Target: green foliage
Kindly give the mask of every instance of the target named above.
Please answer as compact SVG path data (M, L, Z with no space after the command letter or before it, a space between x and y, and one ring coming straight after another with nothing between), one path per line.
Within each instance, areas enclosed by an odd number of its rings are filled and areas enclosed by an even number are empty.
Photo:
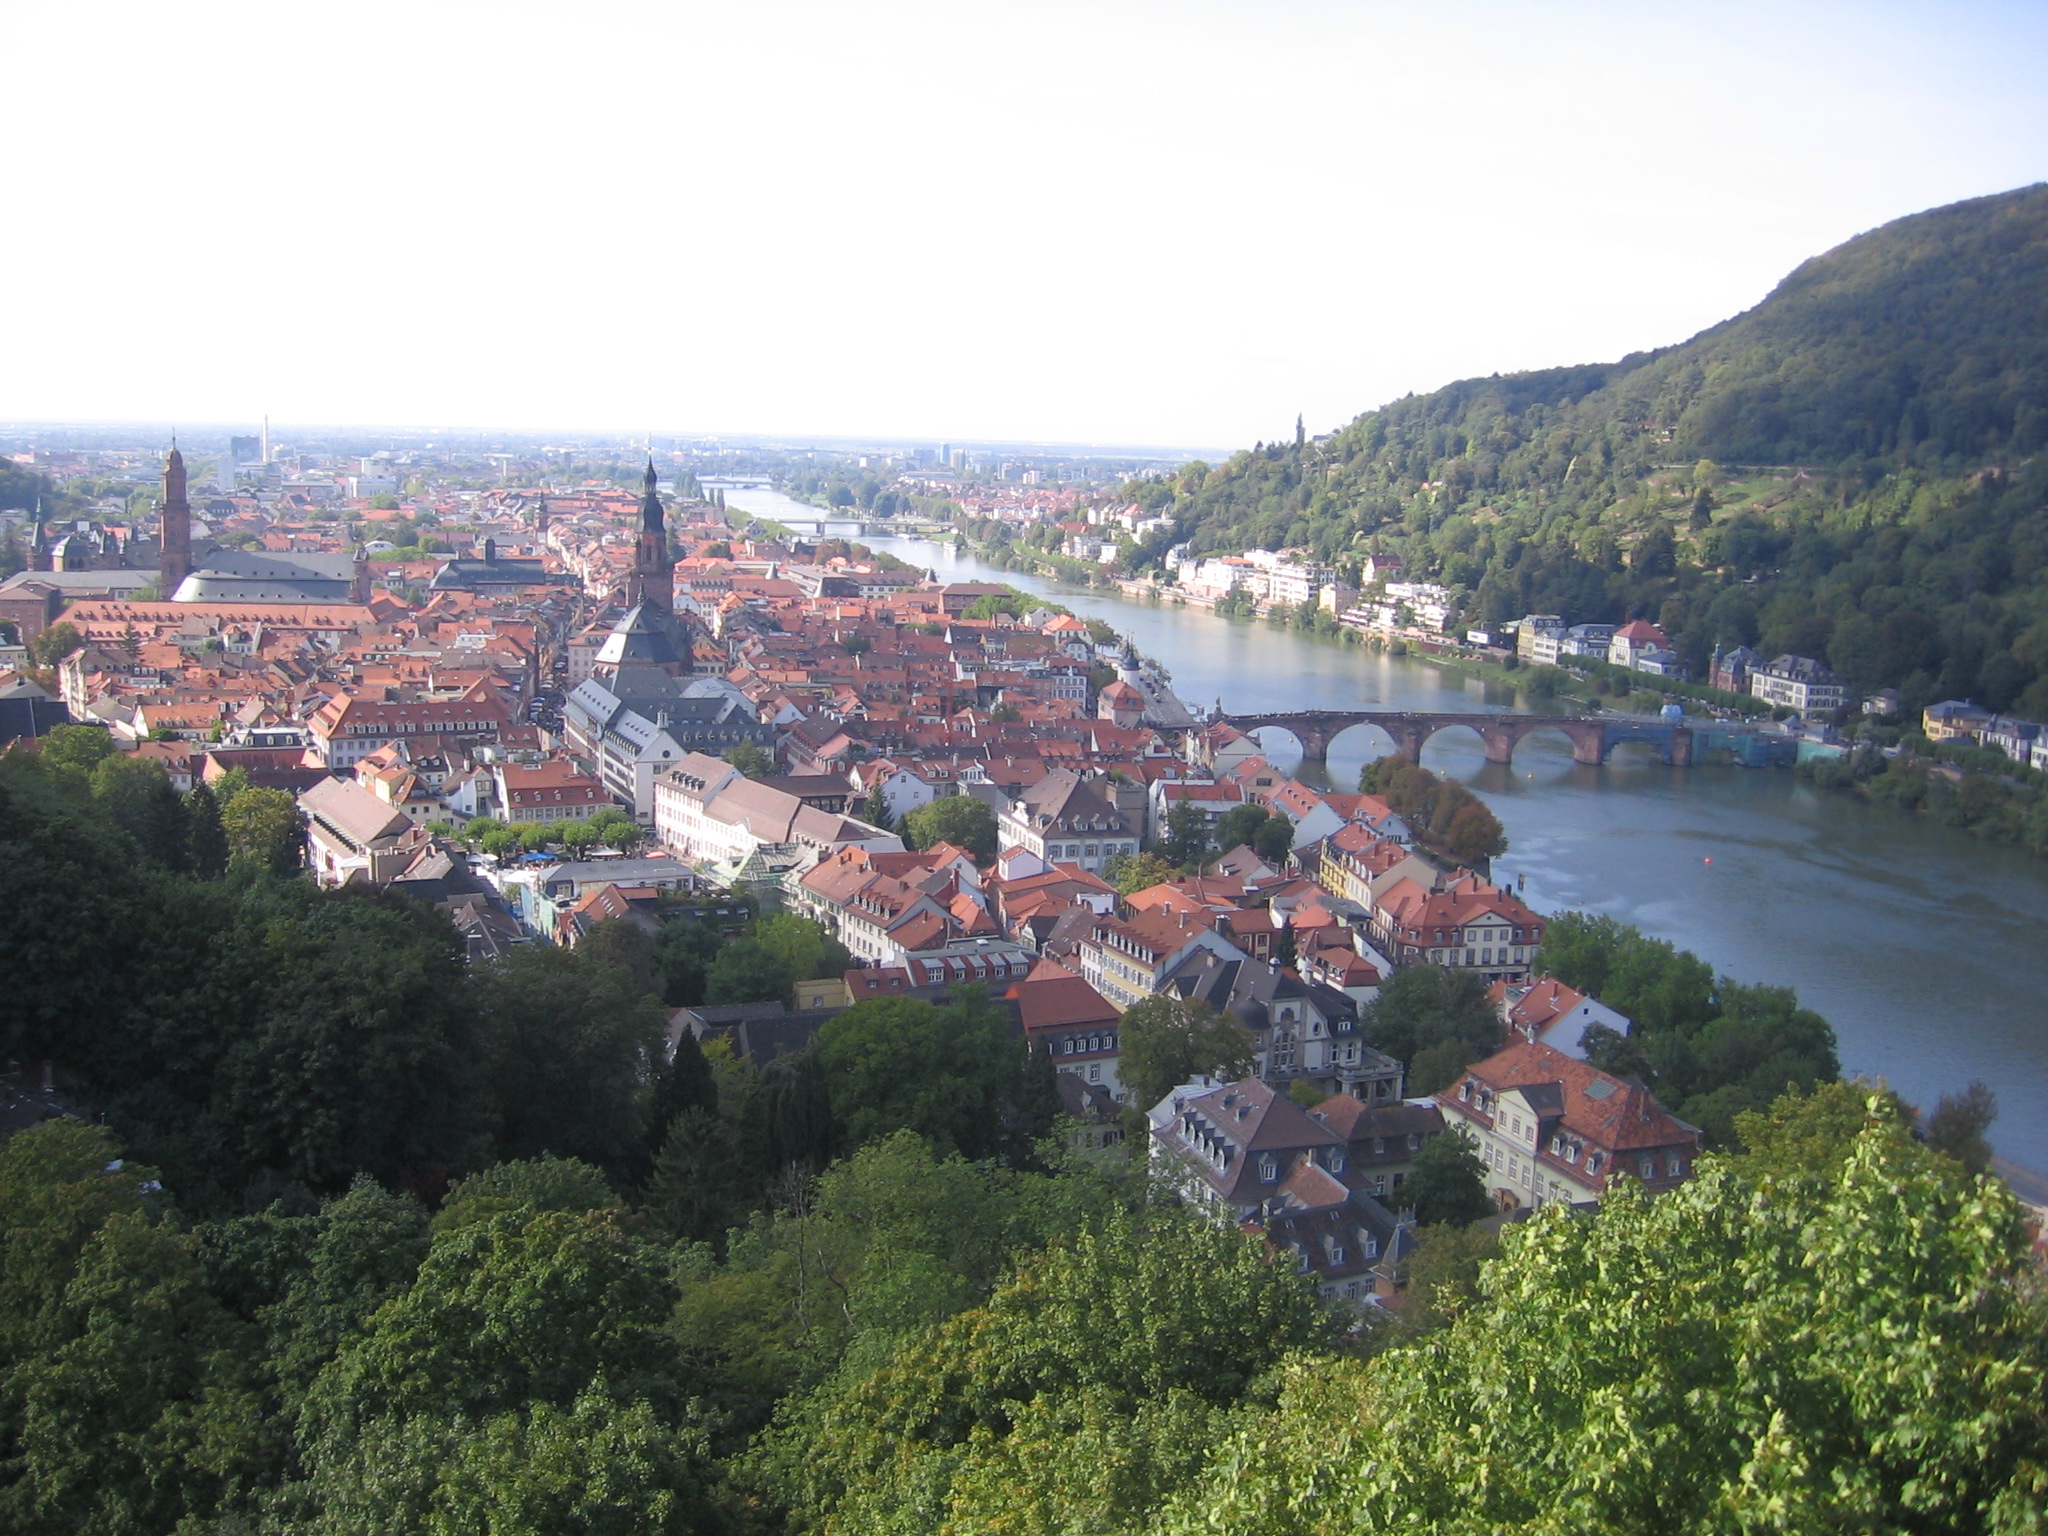
M1249 1031L1232 1018L1199 1001L1159 993L1132 1006L1118 1020L1119 1073L1134 1106L1145 1109L1162 1100L1173 1088L1202 1075L1233 1081L1250 1074L1254 1058L1254 1043Z
M1418 840L1462 863L1475 863L1504 854L1508 845L1504 830L1488 806L1463 784L1447 776L1440 776L1391 754L1367 764L1361 772L1360 793L1380 796L1409 826Z
M1112 1529L1134 1529L1198 1466L1199 1448L1213 1439L1255 1379L1290 1350L1326 1343L1332 1326L1310 1289L1252 1239L1189 1215L1161 1211L1140 1219L1118 1214L1054 1247L976 1307L912 1338L878 1361L857 1356L813 1394L795 1404L748 1462L749 1475L793 1509L804 1524L848 1533L999 1528L1047 1532L1070 1529L1084 1511L1119 1517ZM1057 1453L1076 1442L1100 1453L1093 1463Z
M1436 1092L1455 1082L1465 1067L1498 1049L1504 1033L1499 1015L1486 1000L1486 982L1474 972L1418 964L1398 969L1362 1013L1361 1026L1368 1043L1408 1065L1407 1092L1415 1097Z
M1226 852L1240 846L1252 847L1257 837L1276 817L1263 806L1250 802L1232 807L1217 819L1214 842L1218 850ZM1291 824L1289 824L1290 846L1291 842Z
M77 769L89 773L115 751L110 732L102 726L69 724L53 727L42 740L42 758L51 765Z
M796 979L786 958L757 940L746 937L720 947L705 972L704 1001L711 1005L779 1001L788 1002Z
M855 1146L907 1128L940 1147L970 1156L987 1156L1002 1147L1006 1105L1013 1101L1022 1082L1023 1054L1019 1043L1007 1035L979 987L964 984L949 1007L909 998L878 998L864 1001L826 1021L813 1046L835 1116Z
M1498 1232L1481 1226L1469 1224L1424 1226L1417 1233L1418 1246L1408 1261L1406 1286L1401 1299L1399 1321L1404 1331L1422 1335L1448 1325L1481 1300L1479 1277L1482 1264L1499 1256L1501 1245Z
M1733 1145L1737 1116L1765 1107L1790 1084L1805 1088L1840 1075L1834 1033L1824 1018L1799 1006L1792 989L1739 984L1727 978L1715 979L1704 961L1609 918L1569 912L1551 918L1535 967L1613 1007L1633 1021L1627 1037L1596 1027L1586 1037L1587 1058L1606 1072L1641 1076L1668 1108L1706 1132L1710 1146Z
M938 798L905 814L902 819L901 834L910 848L922 850L942 841L964 849L980 864L992 863L998 851L995 813L987 802L965 793Z
M299 869L304 859L305 820L292 796L282 790L255 785L236 794L222 809L222 823L234 859L247 861L256 868L283 876Z
M1102 876L1116 891L1119 897L1124 898L1174 878L1178 871L1174 864L1154 853L1119 853L1105 862Z
M740 741L729 747L723 754L724 759L729 765L749 778L760 778L773 775L776 771L775 759L769 752L757 744L749 741Z
M752 939L781 961L795 982L840 976L854 964L852 956L818 921L791 913L777 913L761 918L752 929Z
M2044 1384L2039 1328L2028 1298L2027 1237L2014 1201L1999 1185L1956 1180L1952 1166L1884 1123L1857 1133L1837 1180L1746 1178L1726 1163L1706 1158L1691 1182L1655 1199L1624 1182L1590 1218L1554 1205L1503 1235L1503 1256L1480 1273L1481 1299L1421 1345L1391 1350L1364 1364L1305 1362L1285 1369L1281 1405L1217 1452L1208 1478L1152 1529L1254 1532L1269 1535L1427 1530L1453 1535L1519 1529L1658 1533L1955 1529L2019 1532L2038 1523L2048 1452L2036 1407Z
M488 1103L496 1154L506 1160L547 1155L582 1159L623 1176L636 1168L643 1151L655 1063L661 1048L666 1015L641 981L588 946L571 951L544 945L524 945L476 970L470 985L479 1012L476 1065Z
M94 806L131 840L141 856L160 869L177 872L191 868L190 830L184 804L160 762L115 754L102 759L92 771L91 784Z
M186 803L187 819L187 866L201 879L217 878L226 872L231 852L222 818L220 802L211 788L203 782L195 784Z
M1494 1214L1495 1209L1485 1190L1486 1169L1469 1142L1454 1132L1425 1137L1414 1159L1414 1166L1402 1185L1397 1203L1413 1210L1420 1226L1465 1226Z
M85 640L76 627L65 621L61 620L41 631L30 648L37 662L44 667L50 667L84 646ZM75 729L101 729L96 727L78 727Z
M1324 444L1266 444L1176 485L1167 511L1195 554L1299 544L1334 562L1363 547L1402 554L1410 572L1464 592L1472 619L1491 624L1539 611L1617 623L1634 610L1656 616L1697 676L1717 643L1828 658L1857 690L1899 686L1910 710L1945 696L2048 712L2048 661L2025 638L2048 614L2048 458L2048 345L2029 319L2048 305L2048 189L2036 186L1900 219L1805 263L1759 306L1682 344L1604 364L1467 380L1363 414Z
M1194 802L1178 801L1172 806L1167 815L1158 851L1168 863L1189 870L1198 868L1211 852L1211 838L1206 816Z
M1992 1155L1986 1134L1997 1113L1995 1096L1982 1081L1972 1081L1962 1093L1941 1096L1926 1123L1925 1138L1929 1146L1954 1158L1973 1174L1984 1174L1990 1167Z

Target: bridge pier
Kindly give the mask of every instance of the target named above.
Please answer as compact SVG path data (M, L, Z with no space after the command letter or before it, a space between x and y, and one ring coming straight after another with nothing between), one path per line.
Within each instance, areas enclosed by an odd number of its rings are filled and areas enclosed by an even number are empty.
M1672 729L1667 760L1672 766L1689 766L1693 763L1694 745L1693 730L1683 726Z
M1491 729L1482 732L1485 760L1491 763L1508 764L1512 762L1513 750L1519 738L1519 733L1504 729Z

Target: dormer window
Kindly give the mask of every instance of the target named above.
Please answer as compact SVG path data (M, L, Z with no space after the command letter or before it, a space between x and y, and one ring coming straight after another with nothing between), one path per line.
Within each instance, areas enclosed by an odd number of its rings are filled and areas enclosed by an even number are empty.
M1263 1182L1276 1182L1278 1175L1278 1164L1276 1160L1269 1157L1261 1160L1260 1165L1260 1177Z

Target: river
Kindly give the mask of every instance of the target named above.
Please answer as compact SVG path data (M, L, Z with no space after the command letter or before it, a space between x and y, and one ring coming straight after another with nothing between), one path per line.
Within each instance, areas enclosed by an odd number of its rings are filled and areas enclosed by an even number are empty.
M1468 783L1499 815L1511 842L1495 876L1525 881L1524 895L1538 910L1606 913L1694 952L1738 980L1789 985L1836 1027L1844 1072L1882 1078L1923 1107L1978 1078L1994 1088L2002 1108L1991 1137L2005 1159L2048 1172L2048 1126L2028 1106L2048 1100L2048 862L1801 783L1787 769L1669 768L1626 746L1601 769L1574 764L1562 735L1540 733L1521 744L1512 767L1485 763L1477 737L1456 730L1426 746L1424 764ZM1168 669L1184 702L1246 709L1359 708L1468 711L1512 707L1507 694L1434 666L1193 609L1153 606L993 567L944 543L871 536L862 541L955 580L1000 580L1109 623ZM1343 735L1330 747L1329 783L1351 787L1363 762L1389 748L1386 737L1364 727ZM771 491L730 491L731 506L786 521L809 511Z

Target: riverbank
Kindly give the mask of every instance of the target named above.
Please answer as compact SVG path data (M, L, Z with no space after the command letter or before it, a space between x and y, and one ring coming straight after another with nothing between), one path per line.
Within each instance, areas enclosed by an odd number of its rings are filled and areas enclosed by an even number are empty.
M2038 938L2048 920L2048 867L2035 857L1812 785L1794 775L1712 766L1666 767L1647 746L1618 746L1604 767L1576 764L1562 736L1542 731L1521 742L1512 765L1487 763L1474 733L1444 731L1424 748L1424 765L1459 777L1496 812L1512 844L1495 877L1524 882L1524 898L1539 910L1600 912L1697 953L1721 975L1796 988L1803 1002L1835 1023L1845 1072L1882 1078L1925 1107L1977 1078L1995 1085L2007 1108L1992 1137L2000 1154L2027 1168L2048 1169L2048 1123L2020 1111L2048 1094L2048 949ZM1105 622L1171 669L1176 692L1191 705L1269 709L1395 710L1452 713L1523 708L1516 670L1445 666L1161 601L1129 600L1116 587L1076 586L996 568L956 545L870 534L863 541L953 581L1003 581ZM1366 763L1392 748L1384 734L1362 725L1333 740L1327 762L1296 763L1284 737L1268 736L1267 752L1304 781L1349 789ZM804 515L770 495L748 496L749 510L791 518Z

